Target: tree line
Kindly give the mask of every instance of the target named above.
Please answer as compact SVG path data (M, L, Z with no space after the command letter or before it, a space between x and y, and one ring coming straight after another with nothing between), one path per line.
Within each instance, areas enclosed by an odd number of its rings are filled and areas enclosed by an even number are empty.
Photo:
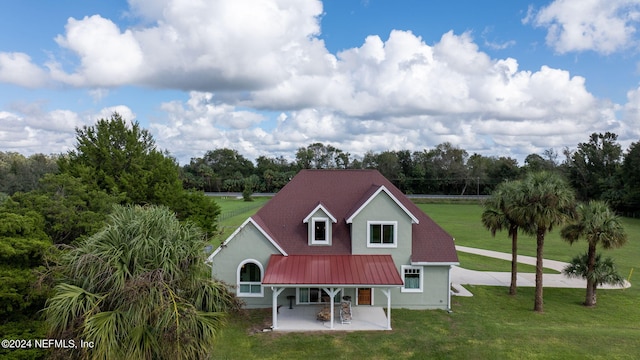
M160 190L148 184L146 179L171 175L174 189L181 183L183 188L207 192L278 192L300 169L377 169L406 194L490 195L497 185L507 180L523 179L530 172L548 171L562 175L576 191L577 200L602 200L607 202L619 213L631 216L640 215L640 142L634 142L624 152L614 133L592 133L586 141L578 144L575 149L565 148L560 154L550 148L540 154L529 154L521 166L515 158L507 157L484 156L476 153L470 155L463 149L446 142L422 151L401 150L377 152L369 151L359 158L331 145L316 143L297 149L294 161L281 157L258 156L253 162L234 149L224 148L209 150L202 157L192 158L188 164L178 167L178 171L163 171L168 167L176 168L177 162L167 153L154 154L159 165L143 178L126 175L95 180L97 185L106 189L114 189L116 182L128 201L138 202L145 198L157 203ZM102 165L94 171L94 178L101 171L107 173L143 166L124 160L131 155L119 151L113 157L105 158L97 153L76 159L73 154L59 155L38 154L28 157L15 153L0 153L0 194L11 195L17 192L25 193L46 186L41 180L47 174L71 172L58 167L72 159ZM150 141L150 135L144 130L146 139ZM76 165L75 176L81 173ZM85 145L78 143L83 150ZM161 157L166 164L162 165Z
M406 194L487 195L491 194L498 185L504 181L521 179L531 172L547 171L559 174L575 189L578 200L604 200L619 212L630 215L640 212L640 142L634 143L624 152L614 133L592 133L585 142L577 144L576 149L564 148L562 155L550 148L541 154L529 154L521 166L515 158L486 156L475 153L471 155L465 150L446 142L433 148L413 152L406 150L375 152L370 151L359 158L331 145L316 143L298 149L293 160L288 160L281 156L277 157L260 156L253 162L234 149L224 148L207 151L203 157L194 158L180 169L185 187L208 192L232 191L237 192L276 192L282 187L301 169L377 169Z

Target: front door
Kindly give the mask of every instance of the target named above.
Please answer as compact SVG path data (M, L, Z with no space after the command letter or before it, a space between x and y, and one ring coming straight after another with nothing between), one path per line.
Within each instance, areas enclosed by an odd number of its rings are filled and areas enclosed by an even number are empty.
M370 288L358 288L358 305L371 305L372 289Z

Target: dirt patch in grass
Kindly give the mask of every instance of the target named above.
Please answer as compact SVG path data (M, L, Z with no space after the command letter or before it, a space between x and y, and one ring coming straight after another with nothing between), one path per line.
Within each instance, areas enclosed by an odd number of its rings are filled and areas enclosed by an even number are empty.
M271 313L271 309L266 308L264 309L250 309L252 310L245 309L239 314L247 325L247 335L253 335L259 333L264 333L266 329L271 329L272 324Z

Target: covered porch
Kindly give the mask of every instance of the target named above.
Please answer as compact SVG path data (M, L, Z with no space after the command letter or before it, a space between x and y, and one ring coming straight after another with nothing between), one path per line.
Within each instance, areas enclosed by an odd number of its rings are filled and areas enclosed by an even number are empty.
M297 331L329 330L391 330L391 289L403 286L403 281L390 255L272 255L267 268L262 284L272 288L272 330ZM356 306L350 305L350 324L341 322L341 307L345 305L342 301L336 301L336 297L346 288L360 288L379 289L385 298L386 313L381 306L376 307L371 305ZM327 295L327 301L320 305L306 305L297 306L293 309L279 306L279 297L285 289L319 288ZM324 308L328 314L322 322L317 315ZM289 323L283 326L282 320Z
M329 321L321 321L316 319L316 315L325 305L305 305L295 306L291 309L285 306L280 307L278 317L278 327L275 331L291 332L314 331L371 331L388 330L388 320L384 308L375 306L356 306L352 307L352 319L350 323L341 324L339 314L339 304L334 307L335 322L333 330Z

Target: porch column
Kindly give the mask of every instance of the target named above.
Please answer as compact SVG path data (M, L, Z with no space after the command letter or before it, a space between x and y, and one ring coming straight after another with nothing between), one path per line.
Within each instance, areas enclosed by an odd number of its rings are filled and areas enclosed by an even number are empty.
M391 330L391 288L388 288L384 289L380 289L387 298L387 330Z
M278 328L277 314L277 310L278 304L277 299L278 297L285 288L281 287L279 288L275 287L271 287L272 293L272 329L275 330Z
M323 288L323 289L330 297L330 317L331 321L330 326L331 329L334 329L334 298L340 290L339 288Z

